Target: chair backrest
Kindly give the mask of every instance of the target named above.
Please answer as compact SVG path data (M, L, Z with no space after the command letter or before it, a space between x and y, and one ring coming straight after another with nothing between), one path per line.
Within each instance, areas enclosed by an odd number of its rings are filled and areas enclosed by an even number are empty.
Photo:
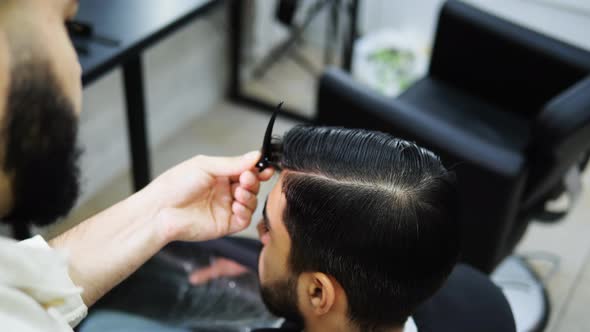
M509 332L516 331L514 318L509 303L501 290L485 275L466 265L457 265L444 285L433 297L420 306L413 316L419 332L446 332L465 331L494 332L498 331Z
M576 167L581 160L590 150L590 74L585 79L581 80L549 102L537 118L533 128L533 138L529 153L531 158L530 165L529 179L525 193L524 210L529 209L543 203L549 193L560 184L565 173L572 167Z
M534 117L548 101L585 76L590 72L590 58L585 51L505 20L460 1L450 0L443 5L439 17L429 74L443 80L504 109Z

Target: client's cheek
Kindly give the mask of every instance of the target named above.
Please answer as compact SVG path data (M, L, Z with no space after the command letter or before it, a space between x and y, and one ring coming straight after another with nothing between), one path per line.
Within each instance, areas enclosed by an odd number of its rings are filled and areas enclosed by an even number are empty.
M258 260L258 271L260 282L261 280L262 282L265 269L264 268L264 248L263 248L260 253Z
M259 221L256 227L256 229L258 233L259 238L261 238L264 232L263 227L263 222L261 221Z
M264 222L262 221L258 223L257 228L259 238L262 244L265 246L267 245L270 239L270 236L268 231L264 225Z

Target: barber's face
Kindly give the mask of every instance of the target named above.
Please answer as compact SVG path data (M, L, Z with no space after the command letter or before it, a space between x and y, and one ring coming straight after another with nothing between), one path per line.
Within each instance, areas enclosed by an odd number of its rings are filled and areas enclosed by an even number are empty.
M68 35L65 25L66 20L73 18L78 10L78 0L1 0L9 2L1 8L4 12L1 19L7 34L20 45L18 53L13 55L13 62L19 60L23 62L44 60L54 75L62 93L70 102L76 113L80 113L82 100L81 77L81 68L74 48Z
M76 148L77 118L81 105L80 67L74 50L64 27L65 20L74 14L77 7L77 1L55 0L18 0L10 8L12 17L5 20L7 34L17 34L9 38L24 38L11 56L19 59L11 59L9 80L1 122L2 127L1 138L5 151L2 170L10 178L12 195L10 212L1 219L10 223L33 223L41 225L49 224L69 212L78 195L78 175L77 158L79 154ZM16 21L22 26L22 32L13 28Z
M283 221L283 211L286 205L286 200L282 190L282 174L267 198L264 216L257 226L260 239L263 245L259 260L259 273L263 300L270 311L274 314L288 319L294 322L303 322L302 317L297 305L298 300L297 293L297 276L292 273L288 267L288 258L291 245L291 241Z
M66 20L73 18L77 12L78 8L78 0L24 0L31 3L27 20L31 23L31 29L33 34L40 38L34 41L39 43L39 47L44 50L50 66L56 76L59 85L63 94L70 102L76 114L80 114L82 101L81 73L81 69L77 55L65 27Z

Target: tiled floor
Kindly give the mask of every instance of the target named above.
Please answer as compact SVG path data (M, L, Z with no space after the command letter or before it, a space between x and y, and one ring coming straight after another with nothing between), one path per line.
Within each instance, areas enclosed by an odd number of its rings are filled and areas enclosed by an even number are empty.
M587 314L590 303L590 242L588 238L590 234L590 171L587 170L583 176L584 190L575 207L566 218L555 224L549 224L533 223L518 248L520 253L546 253L559 258L559 264L557 272L547 282L548 289L552 307L552 313L549 325L548 331L561 332L561 331L574 332L590 331L590 320Z

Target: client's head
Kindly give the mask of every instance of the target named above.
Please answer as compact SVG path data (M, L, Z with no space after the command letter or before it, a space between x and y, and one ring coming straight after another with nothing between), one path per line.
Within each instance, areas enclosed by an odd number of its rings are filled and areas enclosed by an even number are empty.
M379 132L319 127L296 127L284 135L280 177L265 203L265 217L257 227L264 247L261 253L259 268L263 298L271 311L292 320L303 321L307 330L389 331L399 329L418 306L440 288L455 264L460 245L455 188L453 178L433 153L414 144Z

